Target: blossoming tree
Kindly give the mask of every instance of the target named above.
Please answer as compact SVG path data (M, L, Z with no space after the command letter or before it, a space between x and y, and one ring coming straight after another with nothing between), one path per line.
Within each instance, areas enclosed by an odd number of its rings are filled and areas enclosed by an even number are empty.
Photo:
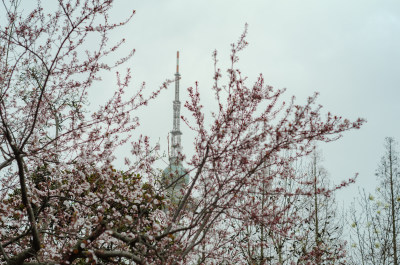
M246 46L246 31L232 48L228 84L220 85L222 73L216 64L213 89L219 107L212 115L211 126L206 125L197 85L188 89L191 100L184 105L193 116L183 119L196 135L194 142L195 155L188 160L188 173L192 177L189 185L184 187L179 202L171 203L153 178L156 147L151 146L146 136L129 143L129 133L140 125L133 112L146 104L168 85L168 81L146 98L143 94L143 85L132 98L123 99L124 89L129 85L130 71L123 77L118 74L114 95L94 113L86 108L88 89L94 89L103 71L108 71L123 64L132 56L134 51L110 63L114 53L123 44L124 40L111 44L108 38L110 32L128 23L132 17L115 24L110 22L109 13L113 4L112 0L58 1L56 10L47 10L39 4L30 11L19 11L19 0L4 1L4 14L9 23L0 28L0 148L2 159L0 166L0 256L1 262L7 264L181 264L204 260L211 263L236 261L228 246L235 243L235 236L241 229L226 229L226 222L238 218L242 221L267 218L271 222L281 222L287 208L272 204L263 212L249 193L279 177L283 179L294 178L289 169L292 162L310 153L316 141L330 142L339 138L341 132L362 126L362 119L352 122L329 113L323 118L320 106L315 104L317 95L310 97L304 105L297 105L293 97L288 103L281 100L284 91L266 85L262 75L249 87L241 73L236 67L239 52ZM122 171L113 166L115 150L118 146L132 144L131 163L128 170ZM268 194L303 195L310 196L314 194L312 182L304 183L292 191L276 182ZM270 168L274 168L274 173L265 178L261 173ZM302 219L288 218L288 225ZM332 190L319 188L318 193L328 193ZM286 233L281 226L276 226L276 232ZM271 218L278 209L278 218ZM289 157L284 154L286 150L291 150ZM351 180L340 184L346 186ZM99 40L93 45L94 37Z

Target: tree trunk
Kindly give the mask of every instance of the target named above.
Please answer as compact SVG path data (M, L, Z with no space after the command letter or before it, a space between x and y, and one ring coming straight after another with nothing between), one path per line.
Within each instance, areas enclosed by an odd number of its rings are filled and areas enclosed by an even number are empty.
M393 171L393 162L392 147L393 139L389 138L388 142L389 146L389 154L388 152L389 158L388 156L389 162L389 178L390 182L391 202L391 215L392 235L392 242L394 265L398 265L397 250L397 242L396 238L397 234L396 228L395 207L394 188Z

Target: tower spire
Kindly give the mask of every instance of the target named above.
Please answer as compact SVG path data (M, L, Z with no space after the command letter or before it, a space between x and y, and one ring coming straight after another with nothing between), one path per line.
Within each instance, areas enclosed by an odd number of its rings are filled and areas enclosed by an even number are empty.
M171 198L172 202L176 204L182 196L182 188L189 184L189 177L188 172L184 169L181 156L182 152L181 139L182 134L180 130L180 110L179 89L180 74L179 71L179 50L177 53L177 61L175 77L175 98L173 102L173 128L171 132L171 151L169 159L169 164L167 168L163 171L162 178L162 185L166 188L168 196Z
M179 51L177 51L177 63L176 70L177 68L176 72L179 73Z
M181 144L181 134L182 134L180 130L180 112L179 89L179 82L180 78L179 69L179 51L177 51L177 61L175 77L175 99L173 102L173 129L171 132L172 136L171 141L171 146L170 163L178 163L178 157L181 152L182 149Z

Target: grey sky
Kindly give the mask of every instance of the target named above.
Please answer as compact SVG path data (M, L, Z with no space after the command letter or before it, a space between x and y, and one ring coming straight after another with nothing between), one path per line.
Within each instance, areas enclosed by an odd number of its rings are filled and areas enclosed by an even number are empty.
M238 39L247 21L249 25L248 47L241 55L240 66L243 73L249 77L248 84L252 84L259 73L263 73L268 84L278 88L287 87L287 95L296 95L299 103L315 91L320 92L319 101L326 110L353 120L361 116L369 121L359 130L346 133L341 140L322 146L325 159L324 163L333 180L337 183L360 172L357 184L339 193L339 197L348 201L357 192L357 186L367 187L374 185L374 173L383 151L384 136L392 136L400 141L399 105L400 63L400 1L338 0L333 1L315 0L273 0L247 1L237 0L199 1L183 0L135 1L121 0L116 2L115 16L127 14L134 8L137 12L130 25L117 34L127 39L129 46L136 48L136 53L130 64L133 74L132 90L145 80L148 90L158 87L166 78L174 78L176 50L180 50L181 87L182 103L186 97L186 88L198 81L205 106L212 106L213 95L211 91L213 64L211 56L213 50L218 49L221 69L228 65L230 44ZM169 90L162 93L160 97L142 112L140 133L149 135L155 140L160 138L162 147L166 149L166 133L172 129L172 113L173 85ZM190 156L193 136L183 124L183 150ZM107 87L116 84L113 76L107 77L102 86ZM95 100L101 100L107 92L105 88L101 93L96 93ZM182 114L187 115L183 107Z

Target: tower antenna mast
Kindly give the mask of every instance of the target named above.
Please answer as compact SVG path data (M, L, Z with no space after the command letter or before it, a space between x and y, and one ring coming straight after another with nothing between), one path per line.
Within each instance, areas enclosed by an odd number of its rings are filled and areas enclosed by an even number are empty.
M178 158L182 150L181 143L181 136L182 134L180 130L180 110L179 89L180 74L179 71L179 51L177 51L177 61L175 77L175 99L173 102L173 129L171 132L172 136L171 141L171 146L170 163L179 163Z

